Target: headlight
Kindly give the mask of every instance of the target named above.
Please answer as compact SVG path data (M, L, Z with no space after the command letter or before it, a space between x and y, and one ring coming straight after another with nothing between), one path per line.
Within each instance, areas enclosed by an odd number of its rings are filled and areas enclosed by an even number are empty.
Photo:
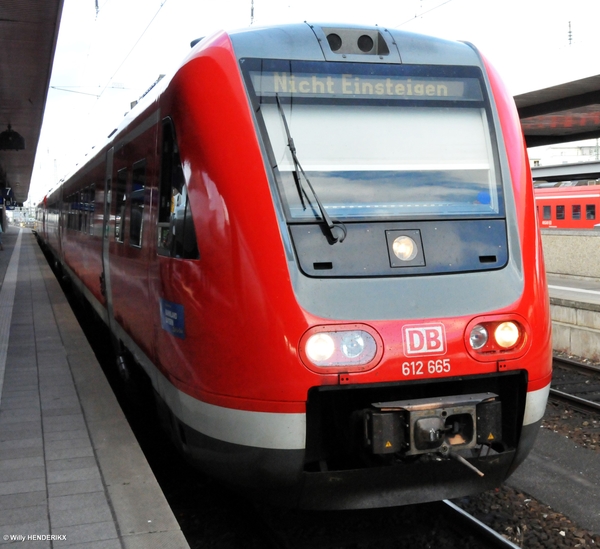
M335 344L333 339L328 333L319 333L313 335L307 340L305 350L308 357L311 361L317 364L329 360L335 351Z
M520 331L517 325L513 322L507 321L509 322L504 322L498 325L494 333L494 337L498 345L504 349L508 349L516 345L520 336Z
M416 256L418 252L418 248L416 242L411 238L407 236L399 236L393 241L392 245L392 249L394 253L397 258L403 261L409 261L413 260Z
M492 315L473 319L468 325L464 335L465 343L470 354L478 360L489 361L514 358L523 354L529 345L529 331L526 321L514 314L508 315Z
M475 350L481 349L488 341L488 333L484 326L480 325L476 325L471 331L470 336L470 341L471 347Z
M321 373L343 371L348 368L360 371L373 367L382 353L383 346L379 336L376 332L370 333L372 328L359 324L354 325L328 326L320 326L310 329L302 338L300 344L300 355L305 364L310 368Z
M341 351L347 358L351 359L359 357L365 350L366 343L366 339L363 334L366 332L357 331L352 332L343 333L341 340Z

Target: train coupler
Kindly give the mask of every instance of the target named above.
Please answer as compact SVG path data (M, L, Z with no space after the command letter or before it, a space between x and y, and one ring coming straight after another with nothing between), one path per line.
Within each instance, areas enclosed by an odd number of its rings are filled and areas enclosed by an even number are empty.
M469 395L462 395L399 401L373 403L372 408L363 411L364 443L375 455L398 454L402 456L412 456L430 453L436 453L455 458L455 451L500 441L502 437L502 416L501 403L495 393L480 393Z

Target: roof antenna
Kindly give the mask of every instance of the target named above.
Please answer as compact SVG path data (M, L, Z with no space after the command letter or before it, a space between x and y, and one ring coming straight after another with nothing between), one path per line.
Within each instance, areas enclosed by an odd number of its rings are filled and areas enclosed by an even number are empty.
M572 33L571 22L570 20L568 24L569 26L568 36L569 46L572 45Z
M99 9L98 0L95 0L95 4L96 18L97 19L99 13Z
M252 25L254 20L254 0L251 0L251 12L250 25Z

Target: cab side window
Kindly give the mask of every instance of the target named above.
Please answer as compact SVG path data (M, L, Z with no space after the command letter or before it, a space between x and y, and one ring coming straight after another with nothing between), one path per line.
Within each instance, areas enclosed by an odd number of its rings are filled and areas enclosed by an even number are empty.
M158 246L157 250L159 254L182 259L199 259L199 255L193 218L179 153L174 127L171 118L165 118L162 123L161 178L160 183L158 229Z

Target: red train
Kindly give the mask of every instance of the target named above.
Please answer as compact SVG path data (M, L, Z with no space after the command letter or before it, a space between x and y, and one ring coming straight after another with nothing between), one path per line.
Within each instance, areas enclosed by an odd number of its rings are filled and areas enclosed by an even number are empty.
M540 227L545 228L574 229L589 229L600 225L600 185L591 185L571 186L563 185L551 187L536 187L535 192L535 200Z
M304 508L354 508L398 505L460 496L499 485L530 452L544 412L552 375L549 306L528 161L514 104L496 73L472 46L389 29L301 24L214 34L198 43L172 77L163 79L134 109L85 165L45 198L38 211L40 238L109 326L119 346L129 351L151 380L160 409L181 451L205 470L257 496Z

